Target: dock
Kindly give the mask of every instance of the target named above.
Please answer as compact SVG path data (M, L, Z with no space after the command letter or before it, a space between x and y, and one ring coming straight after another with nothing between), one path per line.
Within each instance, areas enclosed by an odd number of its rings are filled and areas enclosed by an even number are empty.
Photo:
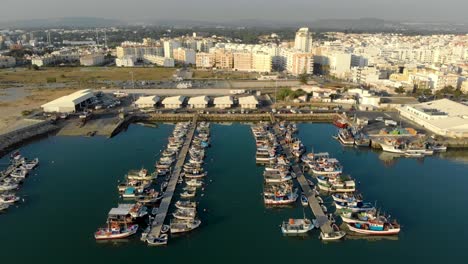
M317 220L318 224L320 228L323 233L332 233L333 231L331 224L332 224L328 217L323 211L318 201L315 196L315 194L309 185L304 175L297 162L293 162L292 167L293 171L296 175L297 180L300 185L302 190L304 194L308 199L308 204ZM295 160L288 145L284 139L282 135L280 138L280 143L289 161L293 161ZM275 117L271 114L271 120L273 123L275 132L277 136L281 134L277 123Z
M186 159L189 149L191 143L197 126L197 122L198 116L194 115L192 120L191 127L187 135L184 143L179 154L173 171L167 187L157 213L154 220L150 231L150 235L154 237L159 237L161 233L161 229L163 225L169 209L177 184L179 178L182 171L183 165Z

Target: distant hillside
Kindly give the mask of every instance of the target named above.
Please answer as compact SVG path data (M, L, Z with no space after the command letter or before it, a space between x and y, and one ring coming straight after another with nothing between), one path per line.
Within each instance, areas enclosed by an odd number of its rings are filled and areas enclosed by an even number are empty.
M114 26L121 25L125 25L126 23L114 19L110 19L90 17L71 17L67 18L40 19L23 20L3 22L0 22L0 27L7 28L7 27L20 28L42 28L65 27L75 28L98 27Z

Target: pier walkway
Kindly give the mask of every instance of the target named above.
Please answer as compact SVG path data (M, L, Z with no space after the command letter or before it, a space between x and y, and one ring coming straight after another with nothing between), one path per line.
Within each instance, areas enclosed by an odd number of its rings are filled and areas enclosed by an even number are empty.
M161 232L162 225L163 225L170 206L173 195L177 185L178 180L184 164L191 143L197 126L198 115L194 115L189 132L187 133L185 141L182 147L178 157L173 171L167 187L157 213L153 222L150 232L150 236L156 237L156 238L160 236Z
M331 224L332 224L325 213L323 211L318 201L315 196L315 192L311 188L308 183L304 175L297 162L294 162L295 158L292 154L290 149L287 143L286 143L277 123L275 122L274 127L276 135L279 136L280 143L288 159L293 162L292 167L293 171L296 175L298 183L299 183L304 194L308 199L308 203L319 224L320 228L323 233L332 233L333 231ZM272 121L275 121L273 117L272 116Z

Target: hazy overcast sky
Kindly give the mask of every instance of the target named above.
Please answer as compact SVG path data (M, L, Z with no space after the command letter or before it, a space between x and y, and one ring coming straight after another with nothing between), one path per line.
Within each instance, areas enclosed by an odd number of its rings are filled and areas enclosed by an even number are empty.
M228 21L244 19L273 20L284 21L311 20L326 18L352 18L371 17L387 19L418 21L455 21L468 22L468 0L446 0L440 1L426 0L291 0L199 0L0 0L0 21L42 18L80 17L86 16L112 18L128 21L167 19L202 20L207 21Z

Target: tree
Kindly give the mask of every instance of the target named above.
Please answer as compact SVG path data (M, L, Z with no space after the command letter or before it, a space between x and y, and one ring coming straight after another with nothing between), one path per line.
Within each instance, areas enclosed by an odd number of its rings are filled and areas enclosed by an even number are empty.
M399 94L401 94L405 93L405 89L401 87L397 87L396 89L395 87L395 92Z
M300 83L305 85L306 84L308 83L308 77L306 73L304 73L300 75L299 78Z

